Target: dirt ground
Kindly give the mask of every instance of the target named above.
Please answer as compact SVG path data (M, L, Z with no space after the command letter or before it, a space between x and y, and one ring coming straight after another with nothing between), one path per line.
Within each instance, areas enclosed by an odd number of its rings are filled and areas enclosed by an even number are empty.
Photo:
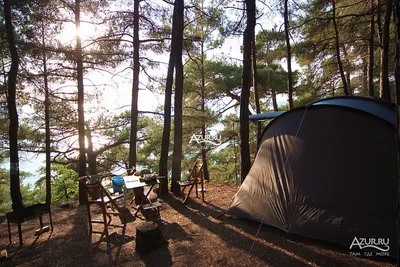
M33 235L39 224L38 220L25 222L22 227L24 244L23 248L18 247L17 225L11 224L13 244L9 246L7 224L4 218L0 222L0 249L8 249L8 258L0 262L0 266L162 266L308 266L395 266L395 260L386 258L363 258L351 256L347 248L332 245L327 243L291 235L264 225L260 228L260 223L242 219L237 219L224 215L224 211L229 205L233 196L238 191L238 186L229 184L210 183L206 186L205 203L195 197L194 192L186 205L170 195L161 200L162 233L168 244L144 255L136 254L136 226L143 221L139 218L127 225L125 243L123 243L121 228L111 228L111 249L107 250L105 239L94 233L92 240L88 234L87 212L85 207L52 210L54 231L45 233L37 237ZM44 216L44 223L48 224L48 216ZM113 222L118 223L118 217ZM258 237L255 236L260 229Z

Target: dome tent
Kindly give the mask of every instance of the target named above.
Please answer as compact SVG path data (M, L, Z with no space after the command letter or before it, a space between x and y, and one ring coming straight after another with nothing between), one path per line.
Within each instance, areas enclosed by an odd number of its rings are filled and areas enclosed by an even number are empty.
M259 150L249 173L232 201L227 213L233 216L246 218L262 222L288 232L322 240L350 247L355 237L360 238L390 238L390 254L396 257L397 237L396 223L397 183L397 157L395 127L395 107L390 103L367 97L335 97L320 100L309 105L286 112L278 116L264 129Z

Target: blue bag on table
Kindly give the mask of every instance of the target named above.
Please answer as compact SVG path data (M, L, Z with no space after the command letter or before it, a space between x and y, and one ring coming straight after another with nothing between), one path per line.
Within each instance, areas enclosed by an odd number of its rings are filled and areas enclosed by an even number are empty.
M112 181L112 185L114 193L117 192L118 192L122 193L123 191L124 182L123 178L119 176L116 176L111 179Z

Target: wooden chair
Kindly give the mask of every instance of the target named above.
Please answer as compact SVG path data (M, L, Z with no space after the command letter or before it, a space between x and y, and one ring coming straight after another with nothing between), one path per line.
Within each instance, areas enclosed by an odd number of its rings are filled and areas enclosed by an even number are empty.
M198 185L201 185L202 200L204 203L204 185L203 168L203 164L201 160L197 160L188 177L186 181L180 181L178 182L182 189L182 194L184 194L185 189L189 186L189 190L183 202L185 204L187 201L193 188L195 187L196 189L196 196L198 199Z
M126 224L134 219L133 215L129 211L129 210L123 206L117 204L122 201L124 204L124 194L121 194L113 196L105 189L101 182L102 178L97 175L92 176L86 176L78 178L80 182L84 183L86 191L87 209L89 224L89 234L91 235L94 233L105 235L107 239L107 246L109 246L109 234L108 227L111 226L124 228L122 234L125 239ZM91 211L91 205L96 205L101 208L102 216L102 220L96 220L92 218ZM112 219L111 215L118 216L123 226L117 225L111 225L111 221ZM93 224L103 224L103 231L93 231Z

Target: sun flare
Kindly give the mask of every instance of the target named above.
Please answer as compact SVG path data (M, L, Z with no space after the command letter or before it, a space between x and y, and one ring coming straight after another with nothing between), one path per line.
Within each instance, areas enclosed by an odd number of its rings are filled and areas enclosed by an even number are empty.
M70 43L75 42L77 34L81 39L83 42L88 40L96 36L97 32L95 26L89 23L87 23L81 22L80 26L77 31L74 23L70 22L66 22L63 26L63 28L57 39L63 44L66 44Z

